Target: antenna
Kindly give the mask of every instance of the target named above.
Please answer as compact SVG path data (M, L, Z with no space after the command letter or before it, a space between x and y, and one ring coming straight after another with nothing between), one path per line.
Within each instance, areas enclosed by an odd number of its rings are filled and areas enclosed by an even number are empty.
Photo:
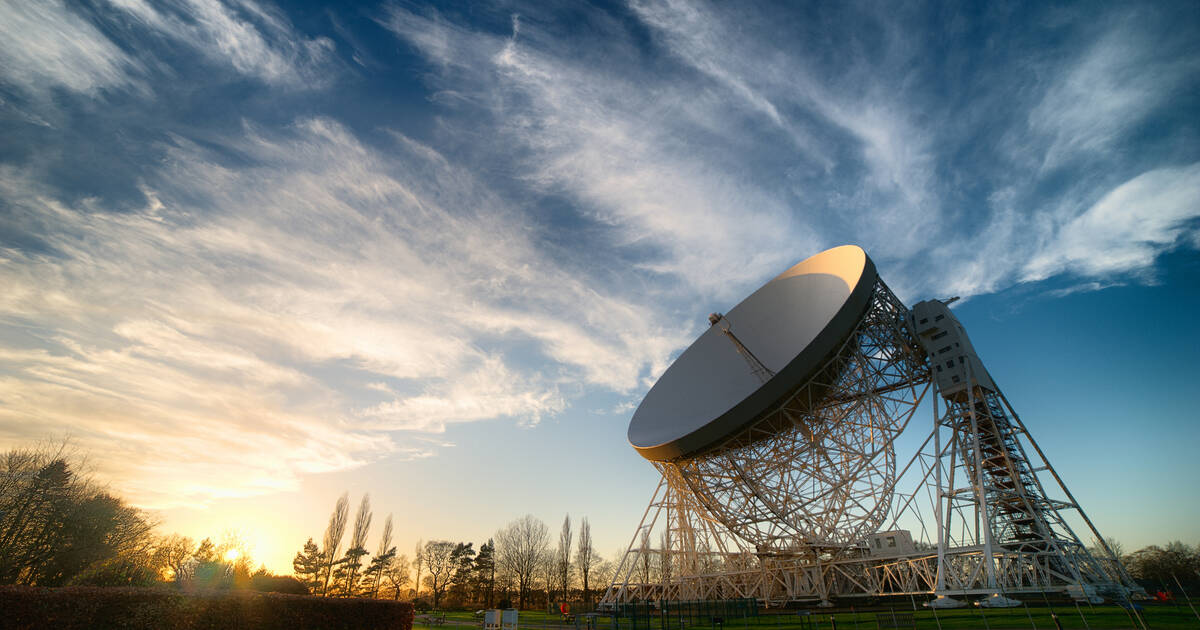
M628 443L659 470L661 481L599 606L613 611L630 602L745 598L769 605L924 593L935 597L930 607L963 606L957 598L983 596L980 607L1020 605L1019 599L1053 593L1096 602L1101 594L1123 598L1140 591L1115 556L1099 558L1082 543L1080 533L1103 540L984 366L949 305L958 298L930 300L907 307L889 289L862 248L847 245L822 252L791 267L728 311L709 315L710 327L664 372L632 415ZM897 458L897 440L926 400L932 399L934 426L907 464ZM747 346L767 348L778 373L766 367ZM741 359L733 358L717 331L731 342ZM644 571L649 565L661 568L655 580ZM758 382L744 377L747 365Z
M752 373L765 385L776 373L766 367L738 338L731 330L731 324L723 314L715 312L708 317L711 326L717 326L732 342L739 353L750 367Z

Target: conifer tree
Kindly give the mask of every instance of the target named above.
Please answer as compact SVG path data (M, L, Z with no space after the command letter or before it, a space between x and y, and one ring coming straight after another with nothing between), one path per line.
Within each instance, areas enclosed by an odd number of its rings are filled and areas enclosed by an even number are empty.
M324 567L323 556L319 548L310 537L305 544L302 551L297 553L293 563L294 575L308 588L310 593L317 593L321 585L321 577Z

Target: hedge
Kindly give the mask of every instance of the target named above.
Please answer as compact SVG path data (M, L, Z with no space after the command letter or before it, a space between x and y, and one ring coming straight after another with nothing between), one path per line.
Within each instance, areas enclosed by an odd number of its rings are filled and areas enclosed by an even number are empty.
M232 590L199 592L183 592L170 588L84 587L45 588L41 587L0 586L0 629L29 630L48 628L67 630L145 630L169 628L183 630L304 630L308 628L338 630L376 629L383 630L412 630L413 608L409 603L385 600L332 598Z

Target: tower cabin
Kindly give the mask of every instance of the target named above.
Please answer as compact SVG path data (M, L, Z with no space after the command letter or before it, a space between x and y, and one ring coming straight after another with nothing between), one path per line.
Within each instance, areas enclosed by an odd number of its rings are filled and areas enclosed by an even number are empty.
M937 299L918 302L911 310L911 325L928 358L933 371L932 376L943 398L953 401L966 393L968 386L976 386L995 392L996 387L969 340L964 328L945 303Z

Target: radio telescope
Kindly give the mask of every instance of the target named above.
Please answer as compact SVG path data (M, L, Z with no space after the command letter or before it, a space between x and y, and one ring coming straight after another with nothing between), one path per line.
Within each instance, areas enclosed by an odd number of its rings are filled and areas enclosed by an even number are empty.
M1011 605L1021 593L1061 592L1087 599L1137 590L984 368L959 322L943 301L927 300L908 309L886 286L863 249L848 245L827 250L790 267L727 312L709 315L710 327L663 373L631 417L629 443L661 473L661 479L601 606L633 601L755 598L768 605L881 595L937 594L934 605L959 605L951 596L982 595L989 605ZM904 466L899 467L895 443L932 389L933 430ZM1080 525L1104 546L1104 558L1094 557L1074 532Z

